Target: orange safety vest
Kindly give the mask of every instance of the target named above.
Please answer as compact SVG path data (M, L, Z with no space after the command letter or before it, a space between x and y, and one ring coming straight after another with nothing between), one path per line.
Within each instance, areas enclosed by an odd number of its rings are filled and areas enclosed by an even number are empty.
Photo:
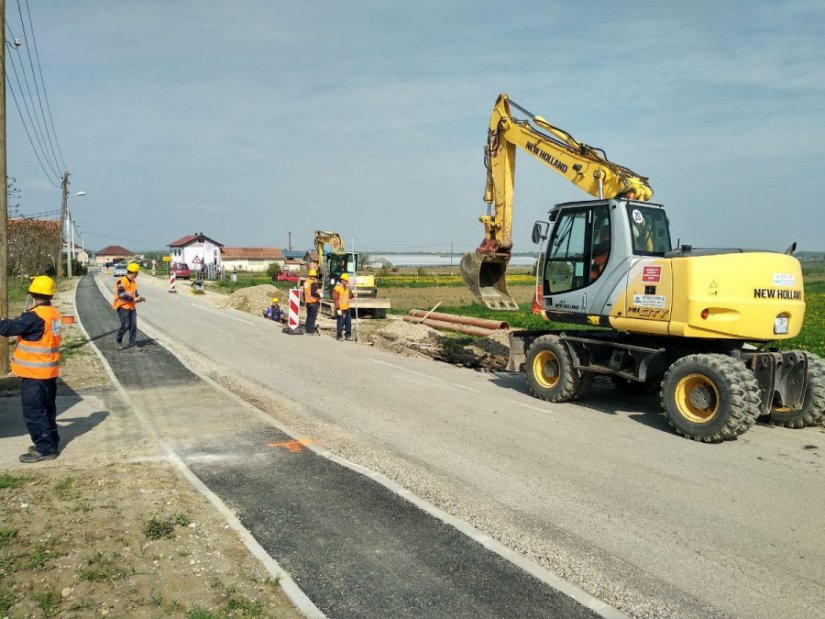
M39 305L31 310L39 316L45 323L44 333L39 340L35 341L24 340L21 336L17 336L17 343L11 361L11 369L14 374L23 378L30 378L44 380L59 377L59 369L61 338L61 318L59 313L54 307L47 305Z
M125 276L115 282L115 298L113 302L113 308L116 309L123 308L131 310L136 310L136 305L134 300L137 295L137 285L136 281L130 280ZM123 285L125 293L132 297L132 301L128 301L120 297L118 293L118 288Z
M321 300L312 294L312 284L318 282L313 278L307 278L304 282L303 286L304 298L304 303L307 304L317 303Z
M349 309L349 300L352 295L351 291L345 286L339 282L336 285L333 290L333 297L336 309L347 310Z
M596 255L592 258L591 269L591 275L590 280L593 281L601 274L605 267L609 254L607 253L601 253Z

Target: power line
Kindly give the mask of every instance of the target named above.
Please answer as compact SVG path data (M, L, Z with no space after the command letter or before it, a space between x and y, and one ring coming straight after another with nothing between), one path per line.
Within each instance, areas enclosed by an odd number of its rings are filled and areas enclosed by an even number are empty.
M17 54L12 54L11 57L14 76L18 86L18 90L26 111L32 131L35 136L40 147L40 153L48 166L56 176L60 176L59 168L56 164L54 158L50 158L47 151L46 142L42 135L42 131L35 107L35 102L32 96L31 87L29 83L28 76L22 61ZM8 35L13 38L13 34L10 28L7 26ZM18 73L18 68L15 60L20 63L20 73ZM21 81L20 74L21 72L23 76ZM31 100L31 106L28 104ZM16 96L14 101L17 102Z
M50 183L58 189L60 186L47 170L42 160L39 152L32 138L25 120L22 113L20 105L11 82L8 78L8 72L5 76L9 86L9 90L11 93L26 134L40 166ZM51 174L55 174L53 170ZM59 172L55 175L59 176Z
M51 136L48 132L47 134L53 155L55 151L55 146L50 139L53 134L60 156L60 160L63 164L62 168L67 169L57 137L54 126L53 118L50 107L42 71L42 66L40 62L34 29L28 0L26 0L26 10L31 34L32 46L34 49L37 67L43 90L43 97L46 102L46 111L48 111L49 121L51 129ZM29 46L27 46L27 53L35 83L37 84ZM41 112L44 122L47 125L43 105L41 100L40 104ZM17 3L21 18L21 25L23 22L22 11L18 0ZM37 92L39 102L40 100L40 91L38 87ZM57 156L54 161L57 163ZM24 38L25 36L25 26L24 28Z

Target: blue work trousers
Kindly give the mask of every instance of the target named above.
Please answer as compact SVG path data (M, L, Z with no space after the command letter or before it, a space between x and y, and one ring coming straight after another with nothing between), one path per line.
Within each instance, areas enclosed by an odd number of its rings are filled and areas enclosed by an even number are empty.
M59 447L59 436L56 421L57 412L56 405L56 378L44 379L22 378L20 391L23 417L32 441L37 451L42 455L57 454Z
M118 316L120 320L121 325L117 333L116 338L117 343L122 343L123 338L127 331L129 335L128 344L130 346L134 346L136 342L137 328L137 315L136 310L130 310L121 307L117 309Z
M348 339L351 337L351 317L350 310L348 309L342 311L342 316L336 316L336 334L337 338L342 338L342 331Z

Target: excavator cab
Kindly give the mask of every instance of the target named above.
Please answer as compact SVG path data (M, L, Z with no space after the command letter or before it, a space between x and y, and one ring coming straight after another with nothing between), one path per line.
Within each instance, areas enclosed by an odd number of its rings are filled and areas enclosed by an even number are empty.
M460 265L462 277L466 286L487 308L501 310L518 310L518 304L514 301L509 292L506 281L506 270L510 258L510 254L484 254L475 252L463 255Z

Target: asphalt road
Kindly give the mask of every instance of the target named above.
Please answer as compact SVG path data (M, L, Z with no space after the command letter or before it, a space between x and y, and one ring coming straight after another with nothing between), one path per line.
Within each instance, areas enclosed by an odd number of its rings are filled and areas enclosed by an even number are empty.
M599 614L503 558L369 477L305 447L208 382L201 380L161 345L141 331L138 339L139 349L123 350L113 341L118 319L90 276L79 284L75 302L83 324L127 393L157 435L207 487L224 501L263 547L285 569L319 610L331 617L558 617L593 618Z
M822 429L791 430L758 425L740 439L713 446L682 439L670 431L654 400L632 400L603 388L582 405L550 405L529 397L519 376L484 374L427 360L405 358L327 337L287 336L271 323L244 313L216 308L211 295L193 297L181 283L177 296L166 292L166 284L143 278L140 290L150 301L140 307L139 323L190 364L251 400L306 440L381 474L566 580L633 616L825 617L825 488L821 455L825 443ZM221 430L232 413L222 412L191 428L189 437L178 428L164 426L186 452L193 469L216 486L237 492L236 505L245 510L237 472L233 472L219 452L230 442L254 458L287 457L288 449L273 455L271 431L235 424ZM127 375L148 368L155 354L151 342L142 352L120 353ZM530 616L527 596L489 611L511 616ZM90 286L78 290L78 307L84 322L94 295ZM348 511L363 503L355 485L338 517L360 519ZM383 523L393 511L391 496L372 496L390 511L377 515ZM188 376L174 374L178 393L190 389ZM167 396L146 398L146 407L165 408ZM434 541L441 528L435 523L423 526L413 538L432 530ZM407 591L392 599L422 601ZM539 616L554 616L541 603L535 609ZM313 493L325 484L304 486ZM226 432L221 441L208 432ZM297 455L315 460L310 451Z

